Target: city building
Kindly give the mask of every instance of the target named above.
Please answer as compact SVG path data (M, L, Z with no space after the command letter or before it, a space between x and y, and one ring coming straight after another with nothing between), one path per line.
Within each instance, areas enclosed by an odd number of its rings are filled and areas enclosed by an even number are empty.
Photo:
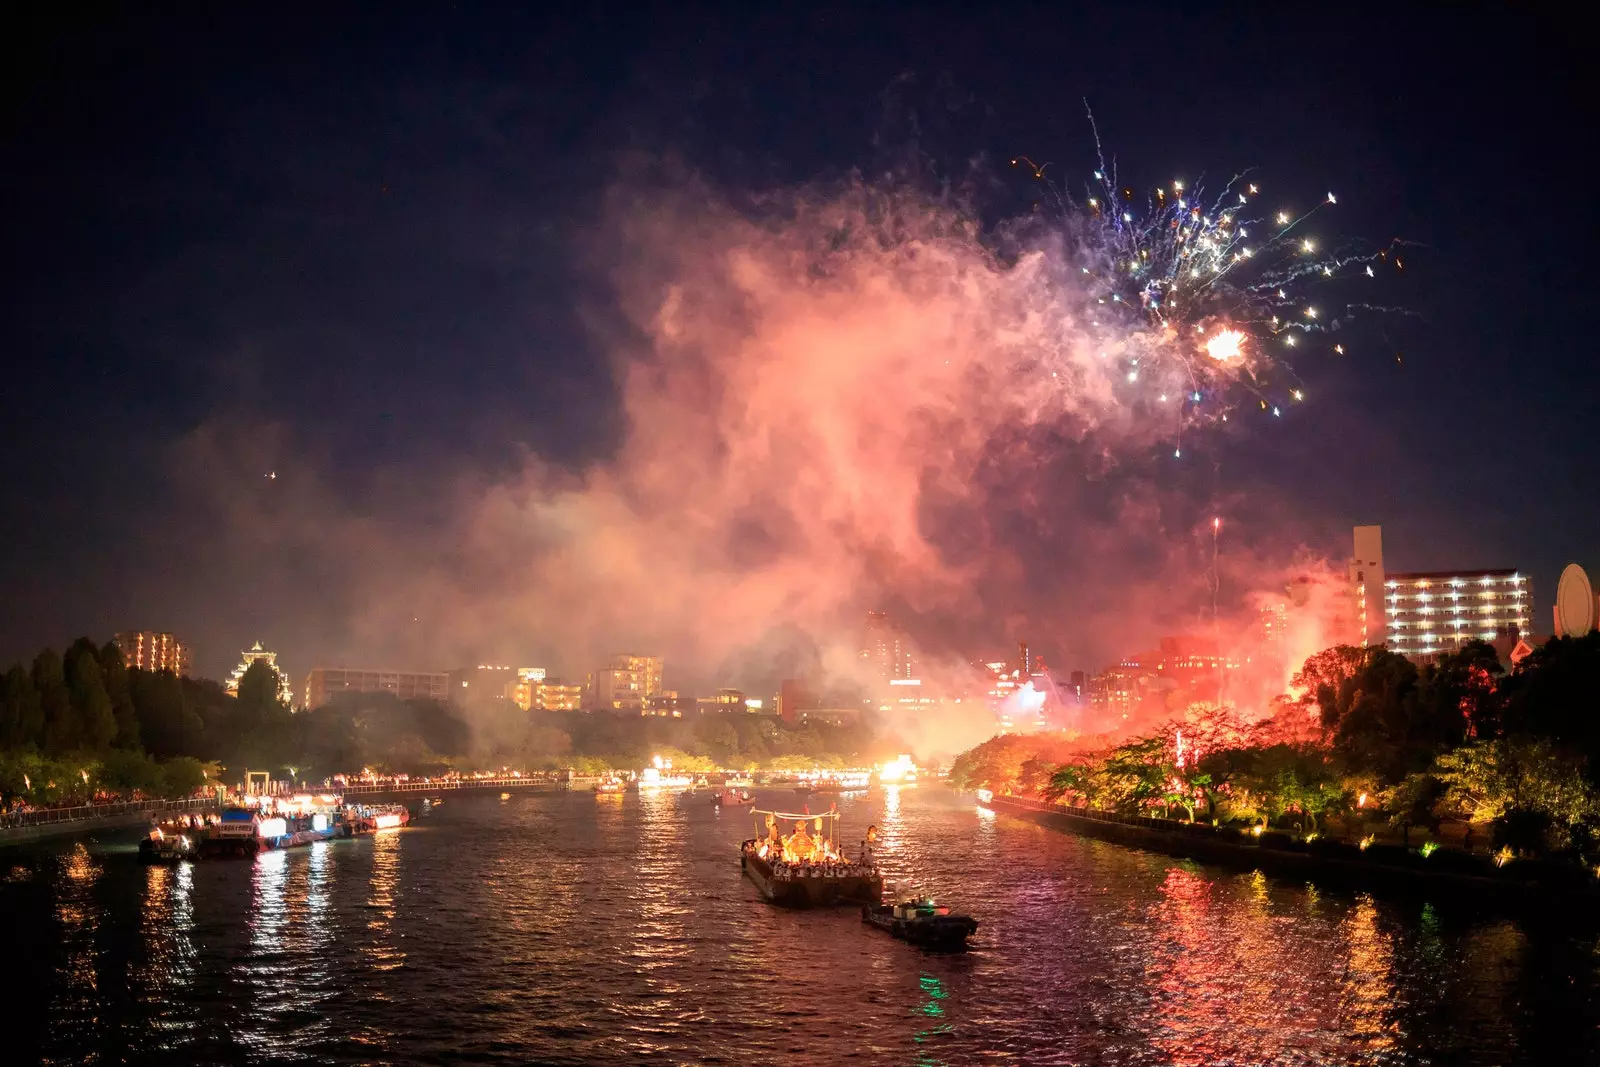
M1385 583L1381 530L1380 525L1354 527L1354 555L1348 562L1348 575L1351 586L1356 627L1351 636L1352 643L1363 646L1383 644L1386 632Z
M804 712L814 707L816 702L803 679L784 679L780 684L780 689L775 704L776 715L785 722L793 724L801 721Z
M538 685L535 695L536 706L545 711L577 711L582 708L583 694L583 686L576 683L566 683L558 678L548 678Z
M546 681L547 671L543 668L517 668L513 679L508 683L510 687L507 696L516 706L525 711L532 710L538 703L538 689Z
M1354 527L1354 555L1349 564L1349 575L1360 632L1355 636L1365 645L1382 645L1407 657L1424 659L1440 652L1451 651L1472 640L1494 641L1531 635L1534 606L1531 579L1516 569L1458 569L1445 571L1391 572L1385 570L1380 526Z
M806 708L799 711L797 721L801 723L816 723L838 727L853 725L861 719L864 709L852 707L830 707L828 708Z
M697 706L694 698L682 697L677 691L667 690L657 694L644 696L641 712L643 716L682 718L686 711L693 712Z
M180 676L187 676L191 667L191 649L171 633L146 631L116 633L113 639L123 654L126 666L152 672L169 671Z
M314 709L343 694L350 693L388 693L403 699L428 699L443 701L449 699L449 672L416 672L318 667L309 672L305 684L304 708Z
M914 659L909 638L885 612L869 611L866 615L859 657L872 676L885 682L897 679L909 679L915 677Z
M586 702L590 709L637 713L644 711L645 697L662 695L663 658L658 656L642 656L630 654L613 654L606 666L590 674L587 686Z
M515 699L516 688L521 678L519 671L543 673L539 668L518 668L496 665L479 665L449 671L447 685L450 701L459 704L481 704Z
M698 711L705 713L721 713L739 711L754 711L761 707L760 701L755 701L753 708L742 691L734 688L719 688L715 696L697 698L695 702Z
M237 695L240 681L250 666L257 662L262 662L278 674L280 685L280 700L290 706L294 705L292 686L286 672L277 665L275 652L264 649L260 641L256 641L250 649L242 652L242 661L233 671L225 687L228 693Z
M1473 639L1494 643L1498 638L1530 635L1533 610L1531 580L1514 569L1388 573L1383 586L1387 620L1387 648L1411 658L1427 657L1440 652L1453 651Z

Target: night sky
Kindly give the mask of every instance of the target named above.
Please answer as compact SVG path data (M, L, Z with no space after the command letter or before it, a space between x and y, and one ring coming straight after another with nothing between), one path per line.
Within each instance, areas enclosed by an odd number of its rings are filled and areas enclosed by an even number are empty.
M1573 559L1600 571L1600 500L1589 262L1596 237L1588 59L1571 27L1535 19L1393 16L1380 12L1176 14L1145 4L1116 19L1045 5L987 14L734 15L735 9L644 15L619 4L560 18L376 5L313 17L166 6L64 22L42 8L7 27L4 155L6 403L0 425L0 659L127 627L178 631L198 647L201 672L220 676L256 637L294 665L388 656L381 641L340 628L342 558L318 552L316 510L295 510L292 542L252 520L312 475L351 513L385 529L443 529L451 506L440 481L494 477L530 453L576 471L618 446L617 388L589 317L599 299L583 253L615 175L638 155L677 158L727 189L754 189L880 166L914 148L936 173L988 173L987 212L1025 211L1035 191L1006 161L1023 153L1077 179L1095 164L1083 98L1123 171L1155 182L1256 168L1263 184L1313 199L1337 191L1340 234L1418 242L1385 299L1407 312L1383 318L1343 360L1304 360L1308 402L1285 419L1239 427L1205 454L1207 475L1293 519L1293 536L1337 558L1354 523L1382 523L1391 570L1513 565L1532 572L1543 632L1560 566ZM223 512L208 489L219 478L258 496L251 510Z

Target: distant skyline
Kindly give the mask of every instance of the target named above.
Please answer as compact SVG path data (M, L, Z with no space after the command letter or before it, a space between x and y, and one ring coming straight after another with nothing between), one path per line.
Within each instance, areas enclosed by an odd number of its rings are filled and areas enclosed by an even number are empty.
M1023 637L1053 666L1092 669L1210 610L1211 516L1224 517L1217 572L1226 609L1305 555L1342 566L1352 525L1381 524L1391 570L1518 567L1531 576L1541 634L1565 563L1600 571L1600 501L1585 249L1596 222L1588 163L1571 144L1588 102L1554 81L1578 56L1578 35L1483 15L1225 18L1161 6L1141 9L1138 46L1119 17L1029 8L1026 14L784 13L342 10L309 18L194 8L132 13L28 11L5 46L15 88L5 105L7 418L1 419L0 661L140 627L177 633L193 646L197 673L222 680L258 638L300 678L315 665L448 669L481 658L582 676L584 659L630 648L664 655L675 686L755 685L830 656L869 607L902 616L934 656L1003 651ZM867 396L832 443L854 448L915 421L884 375L846 389L857 355L773 395L707 386L698 410L689 372L653 385L669 337L649 300L705 280L704 264L743 241L730 218L794 206L853 172L963 191L987 225L1032 212L1040 189L1008 161L1024 153L1074 183L1096 165L1084 99L1120 172L1135 184L1225 178L1244 166L1277 199L1340 197L1325 238L1416 241L1379 314L1351 325L1347 354L1297 356L1306 399L1278 418L1238 418L1186 444L1181 462L1151 441L1041 424L990 442L975 473L956 487L887 466L804 507L810 454L733 483L724 447L818 416L803 396ZM831 548L817 539L841 499L869 506L902 476L916 489L916 533L859 513ZM784 305L780 285L747 350L768 352ZM735 325L722 301L691 324L708 338Z

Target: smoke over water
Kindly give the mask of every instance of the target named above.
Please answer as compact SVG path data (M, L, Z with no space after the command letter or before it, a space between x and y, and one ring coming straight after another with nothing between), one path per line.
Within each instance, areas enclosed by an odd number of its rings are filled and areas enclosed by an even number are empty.
M863 610L886 607L910 627L929 671L1009 649L1022 637L1071 657L1051 668L1095 668L1166 633L1215 626L1233 633L1254 617L1250 589L1279 589L1296 568L1290 549L1212 552L1211 509L1218 504L1212 468L1171 458L1182 436L1212 433L1205 425L1181 426L1177 398L1193 385L1181 359L1130 369L1132 355L1179 343L1136 323L1115 337L1070 236L1035 218L985 228L964 204L907 187L851 181L736 199L690 179L616 189L587 255L608 277L613 298L585 311L612 358L624 425L615 454L575 472L530 456L512 475L451 477L442 518L426 535L349 514L324 487L303 486L294 505L234 518L275 528L282 543L337 560L341 579L321 588L321 609L339 597L351 620L340 654L439 669L468 662L546 659L551 672L579 678L612 650L666 655L669 687L758 686L790 674L851 675ZM1221 621L1212 613L1213 581L1226 586Z

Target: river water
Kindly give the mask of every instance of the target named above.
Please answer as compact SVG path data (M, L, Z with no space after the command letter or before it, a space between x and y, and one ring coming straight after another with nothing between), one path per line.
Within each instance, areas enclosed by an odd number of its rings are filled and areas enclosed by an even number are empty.
M946 791L909 789L840 804L848 842L876 822L889 871L915 878L982 921L971 953L933 956L863 926L854 911L790 912L767 906L738 872L737 843L755 833L749 811L716 811L701 797L559 795L451 800L420 825L243 861L145 868L127 835L0 852L0 928L6 935L8 1062L331 1063L603 1063L622 1062L971 1064L1484 1064L1600 1062L1600 961L1595 930L1555 916L1520 921L1457 910L1447 901L1390 902L1207 867L1074 837L981 811ZM792 794L757 795L793 810Z

